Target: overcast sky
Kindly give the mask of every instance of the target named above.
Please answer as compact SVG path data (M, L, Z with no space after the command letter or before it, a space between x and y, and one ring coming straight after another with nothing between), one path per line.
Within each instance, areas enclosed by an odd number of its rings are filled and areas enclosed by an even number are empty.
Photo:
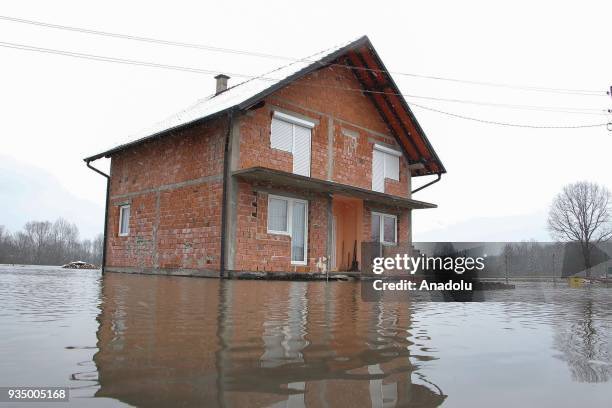
M291 2L113 1L30 1L1 2L0 15L105 31L295 57L302 57L367 34L390 71L542 87L605 91L612 84L611 1L579 1L572 7L561 2L524 1L371 2ZM0 223L15 231L25 220L71 214L75 202L88 209L88 214L74 214L85 236L92 236L102 226L105 180L85 167L82 158L129 139L130 135L213 92L213 75L191 73L86 60L0 47L0 159L18 175L0 177ZM487 125L416 108L412 109L449 172L439 184L415 194L414 198L438 203L439 209L418 211L414 217L415 240L491 240L546 239L545 215L552 198L565 183L588 179L612 187L612 133L603 128L571 130L540 130ZM0 20L0 41L98 55L251 75L261 73L285 62L277 60L158 45L40 27ZM479 86L393 75L404 94L508 104L602 110L612 107L612 97L571 95ZM535 125L574 125L604 123L611 119L605 116L510 109L408 98L412 102L444 111L486 120ZM53 195L53 204L25 185L34 173L62 193ZM16 212L25 199L35 203Z

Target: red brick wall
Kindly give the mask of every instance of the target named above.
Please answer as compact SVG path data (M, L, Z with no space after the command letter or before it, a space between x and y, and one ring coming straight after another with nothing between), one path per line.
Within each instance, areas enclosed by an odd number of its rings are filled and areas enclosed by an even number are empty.
M221 208L222 182L217 181L191 187L187 187L161 193L160 202L160 208L159 229L157 235L158 243L157 254L160 268L220 269Z
M110 267L190 269L219 269L220 258L221 215L224 121L216 121L191 127L181 132L128 149L113 156L111 163L111 183L106 266ZM130 232L128 237L118 237L119 219L119 208L120 204L130 204Z
M260 109L243 118L240 123L240 160L239 169L262 166L290 172L292 172L293 167L292 154L287 152L270 148L270 132L272 113L267 109Z
M153 250L154 246L153 235L153 227L155 223L156 193L147 193L128 199L111 200L111 204L109 208L109 218L106 266L149 268L153 266ZM119 237L119 204L130 204L130 220L129 224L130 234L125 237Z
M270 131L272 114L275 109L304 116L317 122L312 132L311 176L320 179L328 179L328 147L329 119L333 118L333 157L332 180L341 183L371 189L372 165L372 154L374 143L379 142L400 148L368 97L359 92L338 90L337 88L361 88L358 82L348 70L327 68L313 73L266 98L265 107L252 111L243 120L240 127L240 169L259 166L292 172L292 154L270 148ZM386 193L409 197L408 184L409 173L406 160L403 156L400 160L400 181L386 180ZM343 129L347 129L357 137L352 138L343 134Z
M368 189L372 188L372 159L374 146L377 142L399 148L398 144L393 139L377 134L372 134L357 127L342 123L336 123L334 127L334 154L333 181ZM405 197L409 197L408 184L408 163L404 157L400 157L400 181L385 179L385 193Z
M225 128L223 121L216 121L195 126L176 133L123 151L113 155L111 166L111 196L137 192L167 184L182 182L208 176L221 174L223 163L223 139Z
M235 269L249 271L276 271L317 272L316 264L318 259L326 256L327 224L327 198L321 195L305 198L308 202L308 235L307 266L301 266L291 265L291 246L289 235L267 234L267 221L268 193L255 186L245 182L240 182L238 197ZM286 188L285 193L296 194L295 190ZM283 195L282 191L273 193L276 195Z

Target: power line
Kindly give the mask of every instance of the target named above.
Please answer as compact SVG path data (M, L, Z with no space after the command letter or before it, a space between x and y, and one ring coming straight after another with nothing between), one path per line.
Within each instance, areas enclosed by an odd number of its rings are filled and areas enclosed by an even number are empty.
M0 15L0 20L2 20L33 25L49 28L78 32L95 35L153 43L164 45L205 50L209 51L254 56L258 57L292 61L297 61L297 59L278 55L241 50L213 46L201 44L175 41L139 36L129 35L76 27L55 24Z
M46 48L14 43L0 42L0 47L60 55L83 59L118 63L130 65L143 66L183 71L195 73L214 74L218 73L217 71L173 65L162 64L136 60L117 58ZM568 126L546 126L514 124L484 120L465 116L447 112L413 103L410 106L415 106L420 108L459 118L471 120L485 123L519 127L547 129L560 129L567 128L571 129L580 128L606 126L606 123L599 124ZM392 93L381 91L375 91L362 89L328 86L319 86L312 84L302 84L300 85L311 86L365 93L385 94L392 95L412 97L417 97L419 96L397 93ZM232 76L247 78L250 80L257 79L278 82L280 79L268 78L264 77L265 74L258 76L231 73ZM442 100L445 98L423 97L424 98ZM477 103L474 101L460 101L468 103ZM274 72L285 67L282 67L270 72ZM461 100L451 100L457 102ZM502 106L502 104L497 104L497 106Z
M130 35L56 24L7 16L0 16L1 20L33 25L50 28L70 31L102 36L173 46L218 52L252 56L297 62L317 62L317 61L306 59L301 59L278 55L265 53L219 47L195 43L181 42L141 36ZM431 75L427 75L394 71L389 71L364 67L354 67L349 65L336 63L332 63L327 65L342 67L349 69L356 69L424 79L436 80L482 86L497 87L529 91L567 94L571 95L594 96L602 96L607 95L605 91L596 90L574 89L543 87L535 86L519 85L453 78Z
M437 101L468 104L490 107L524 110L539 111L555 113L562 113L588 115L606 116L605 109L589 108L557 107L542 106L536 105L521 105L498 103L467 100L433 97L417 95L403 94L396 94L401 95L409 99L413 98L418 99L423 99Z
M531 105L521 105L498 103L448 98L436 97L384 91L364 89L350 88L339 86L308 84L301 83L296 85L295 83L290 85L317 87L344 91L377 94L401 96L410 99L422 99L445 102L469 104L483 106L512 109L541 111L555 113L566 113L575 114L605 116L607 110L598 108L555 107L551 106ZM278 79L266 78L261 78L267 80L278 81Z
M539 129L575 129L586 128L605 127L611 125L608 123L586 124L582 125L539 125L521 124L505 122L487 120L448 112L425 106L413 103L411 105L422 109L457 118L467 120L474 121L486 124L499 125L503 126L524 128Z
M408 98L432 100L437 101L469 104L502 108L525 110L533 110L556 113L564 113L588 115L605 115L604 109L590 108L558 107L530 105L518 105L446 98L371 90L360 89L335 86L327 86L311 84L297 84L301 86L319 87L335 89L344 91L366 93L381 94L401 96ZM39 47L21 44L5 42L0 42L1 47L11 48L30 51L53 54L91 60L157 68L168 69L201 74L217 74L217 71L198 68L164 64L144 61L112 57ZM288 66L286 65L259 76L248 75L237 73L229 73L231 76L243 78L248 80L259 79L266 81L275 82L280 81L280 79L267 77L265 76ZM238 84L233 87L241 85L242 84Z
M217 71L195 68L173 65L162 64L158 63L135 60L111 57L102 56L91 54L82 53L53 49L0 41L0 47L19 49L22 50L39 52L67 56L84 59L125 64L130 65L143 66L175 70L203 74L217 74L220 72ZM236 73L228 73L232 76L247 78L256 78L253 76L245 75Z

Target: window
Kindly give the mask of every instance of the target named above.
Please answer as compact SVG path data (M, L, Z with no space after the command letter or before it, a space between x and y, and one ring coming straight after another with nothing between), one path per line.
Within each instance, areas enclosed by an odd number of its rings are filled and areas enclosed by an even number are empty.
M272 195L268 196L268 210L267 229L268 233L289 235L291 238L291 263L298 265L306 265L307 247L308 201Z
M394 215L372 212L372 242L380 242L384 244L395 244L397 241L397 217Z
M293 173L305 176L310 176L311 148L311 130L314 126L314 123L282 113L275 111L272 119L270 141L272 148L292 153L293 157Z
M124 206L120 206L119 223L119 236L128 236L129 234L129 228L130 210L130 206L128 205L122 205Z
M284 199L270 197L268 203L268 232L279 233L288 233L288 215L287 211L288 205L288 201Z
M401 152L379 145L375 145L373 150L372 171L372 190L380 192L384 192L385 177L387 178L399 181L399 159L401 155Z

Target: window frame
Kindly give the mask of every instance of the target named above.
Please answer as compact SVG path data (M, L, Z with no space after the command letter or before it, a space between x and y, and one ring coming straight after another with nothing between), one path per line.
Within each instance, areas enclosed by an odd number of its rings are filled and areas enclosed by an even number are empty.
M315 127L315 123L311 121L307 120L288 114L275 110L273 113L273 118L274 118L296 125L312 129Z
M129 236L130 230L129 226L130 222L131 214L131 205L129 204L124 204L119 206L119 223L118 236L123 237ZM126 209L128 210L126 232L122 232L123 230L123 215Z
M268 195L267 206L266 225L268 234L282 235L291 236L289 231L290 229L290 225L289 221L290 215L290 209L291 205L287 197L285 197L274 195ZM270 220L270 203L273 199L281 201L287 201L286 226L286 231L281 230L277 230L271 229L269 224Z
M379 191L374 189L374 155L376 151L383 153L382 173L383 185L381 192L385 193L384 181L388 179L400 182L400 172L402 152L399 151L380 144L374 144L372 155L372 191ZM387 156L393 156L397 157L398 162L397 173L397 178L389 177L387 173Z
M311 177L312 163L312 141L313 137L312 133L316 123L311 121L278 111L273 111L270 127L270 135L269 139L270 143L270 148L286 152L291 154L294 161L295 161L296 144L296 126L308 129L310 133L308 149L309 153L308 174L303 176ZM287 123L291 125L291 151L272 146L272 140L273 136L272 131L272 123L275 119ZM295 172L295 168L293 168L291 173L300 174Z
M397 245L398 235L398 219L397 215L386 213L379 212L375 211L371 211L371 219L375 215L379 216L379 223L378 227L379 231L379 243L385 245L392 246ZM394 242L385 241L384 232L384 217L393 218L394 220ZM372 229L375 227L372 225Z
M293 204L297 202L304 204L305 217L304 220L304 252L303 261L294 261L292 258L292 248L290 251L290 261L292 265L307 265L308 241L308 201L306 200L290 197L271 194L268 194L268 208L266 216L266 229L268 234L289 236L293 240ZM269 229L269 216L270 200L273 199L287 201L287 231L278 231Z

